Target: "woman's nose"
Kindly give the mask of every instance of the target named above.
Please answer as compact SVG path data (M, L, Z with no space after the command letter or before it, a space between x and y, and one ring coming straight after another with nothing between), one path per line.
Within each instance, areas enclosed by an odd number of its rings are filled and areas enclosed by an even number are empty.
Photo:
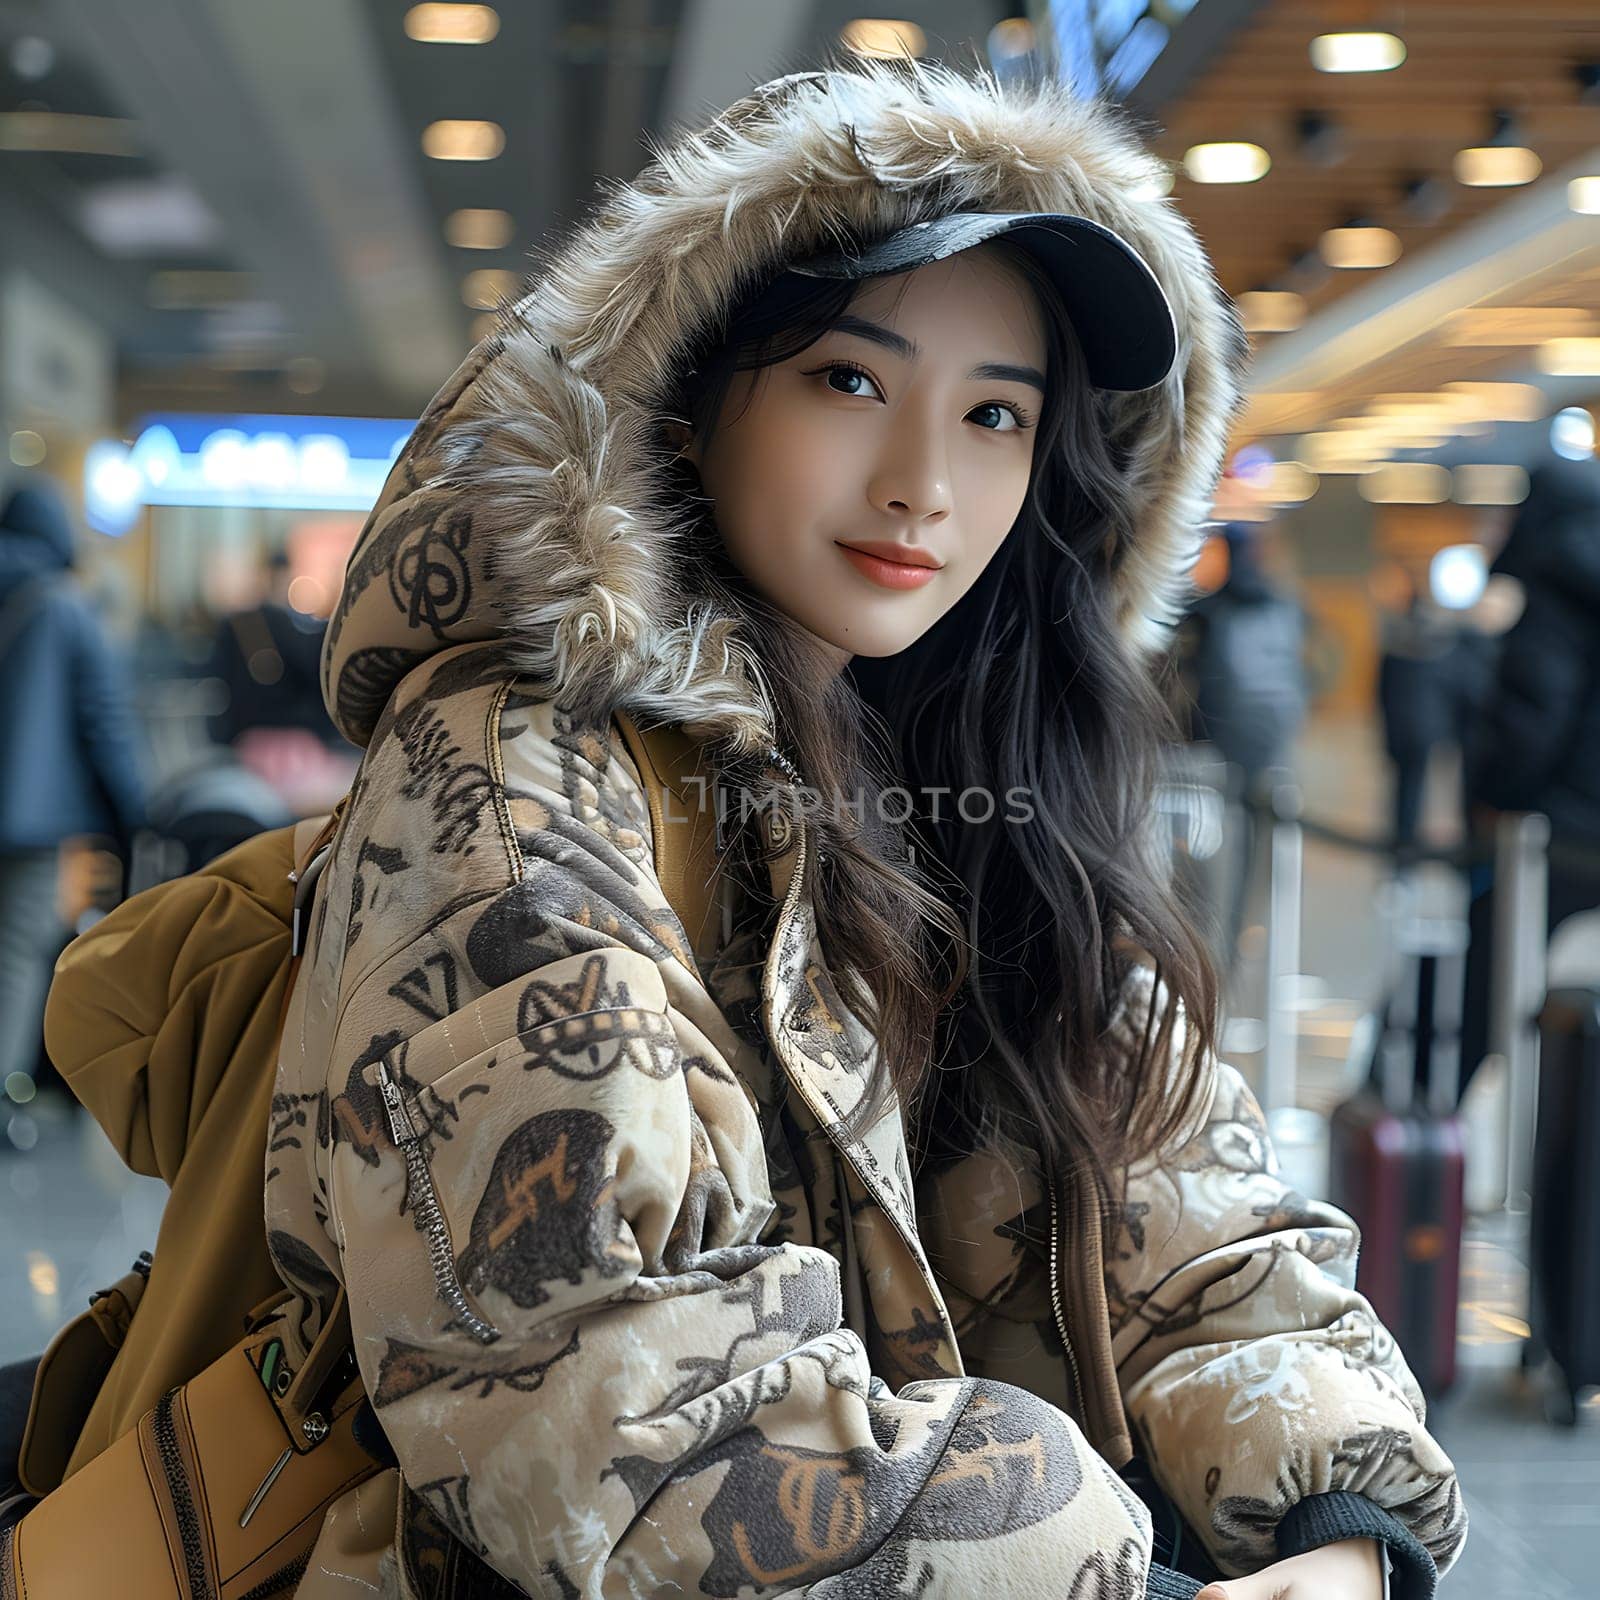
M880 462L868 486L868 498L876 509L886 514L920 523L941 520L951 512L952 500L949 469L943 451L930 441L918 440L890 450Z

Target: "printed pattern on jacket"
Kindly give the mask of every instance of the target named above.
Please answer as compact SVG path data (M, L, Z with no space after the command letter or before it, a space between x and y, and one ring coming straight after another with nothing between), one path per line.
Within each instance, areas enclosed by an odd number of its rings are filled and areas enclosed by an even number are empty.
M840 1261L824 1247L766 1238L775 1216L752 1078L761 1068L709 996L653 875L641 784L618 739L521 696L492 645L449 652L408 678L377 731L319 890L307 975L297 987L283 1053L267 1205L275 1259L304 1297L303 1336L312 1333L337 1281L347 1286L360 1366L410 1487L457 1540L531 1594L781 1594L847 1573L887 1591L964 1594L1037 1568L1084 1574L1085 1592L1137 1597L1149 1551L1146 1514L1066 1416L1023 1389L961 1376L959 1365L892 1391L845 1317ZM904 1242L863 1190L847 1201L865 1325L890 1329L946 1324L933 1284L884 1249ZM783 1017L827 993L805 941L763 975L782 984ZM860 1024L829 1018L835 1039Z

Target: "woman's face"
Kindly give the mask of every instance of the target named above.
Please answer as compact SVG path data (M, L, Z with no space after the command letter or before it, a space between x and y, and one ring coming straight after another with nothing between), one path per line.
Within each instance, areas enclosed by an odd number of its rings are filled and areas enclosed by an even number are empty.
M736 374L708 438L684 452L698 466L723 544L734 564L763 597L844 655L887 656L909 647L966 593L998 550L1019 513L1028 486L1043 390L1046 344L1042 315L1030 286L1004 259L981 246L897 277L866 280L834 327L800 354L772 367Z

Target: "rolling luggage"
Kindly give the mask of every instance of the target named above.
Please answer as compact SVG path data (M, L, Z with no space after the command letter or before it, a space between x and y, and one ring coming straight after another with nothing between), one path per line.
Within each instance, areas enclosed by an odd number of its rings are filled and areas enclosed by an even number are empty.
M1553 1420L1576 1424L1578 1390L1600 1382L1600 988L1552 990L1540 1017L1540 1085L1536 1128L1531 1227L1531 1320L1534 1337L1553 1367L1548 1409Z
M1399 978L1387 1011L1371 1080L1334 1113L1331 1136L1332 1197L1359 1225L1363 1239L1356 1283L1398 1342L1425 1395L1445 1394L1456 1377L1456 1332L1464 1206L1464 1132L1454 1109L1459 1073L1460 1026L1465 928L1459 921L1407 919L1397 936Z

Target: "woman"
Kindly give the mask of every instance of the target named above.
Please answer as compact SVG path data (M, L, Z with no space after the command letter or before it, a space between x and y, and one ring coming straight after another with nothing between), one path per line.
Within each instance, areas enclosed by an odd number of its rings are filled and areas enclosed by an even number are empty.
M273 1256L302 1301L302 1342L346 1299L363 1376L404 1475L396 1519L336 1506L300 1592L348 1592L349 1542L398 1546L382 1581L405 1592L539 1595L1192 1594L1197 1585L1152 1568L1152 1516L1119 1475L1134 1447L1230 1582L1215 1595L1378 1596L1386 1546L1418 1596L1464 1536L1459 1495L1402 1358L1351 1285L1355 1242L1348 1220L1278 1184L1249 1093L1211 1054L1213 983L1144 846L1156 723L1139 653L1179 581L1236 395L1237 334L1190 231L1166 204L1136 197L1153 165L1099 109L926 68L860 66L767 84L615 194L428 407L356 550L323 657L329 706L367 754L317 894L310 947L286 1022L266 1193ZM656 879L647 783L632 724L676 726L716 804L715 916L689 916Z

